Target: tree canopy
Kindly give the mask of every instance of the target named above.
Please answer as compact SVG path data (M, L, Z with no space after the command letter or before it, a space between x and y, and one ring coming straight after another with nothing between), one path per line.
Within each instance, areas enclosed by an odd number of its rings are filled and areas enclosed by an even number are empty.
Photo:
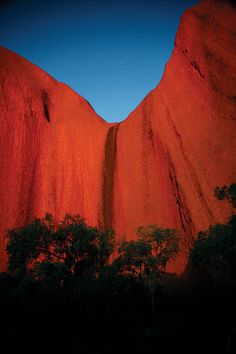
M68 213L61 222L57 222L51 215L47 214L44 218L35 220L32 223L22 227L9 230L8 237L7 251L9 256L8 270L12 272L17 272L24 273L29 272L36 277L45 279L48 278L57 282L62 285L68 281L75 280L86 273L94 274L96 277L108 261L109 257L113 251L114 245L114 235L113 231L104 231L87 225L84 220L78 215L73 216Z
M206 273L213 284L221 286L221 285L230 286L235 283L236 275L236 216L232 216L227 224L218 224L210 226L208 230L198 233L197 239L192 249L191 249L189 258L191 266Z
M119 254L118 262L120 263L120 266L123 271L138 275L141 279L146 274L156 273L159 277L165 270L168 261L176 256L178 251L178 241L179 239L177 231L172 229L164 229L160 228L156 225L148 225L150 226L137 228L137 241L122 241L118 250Z
M116 261L121 272L135 276L137 276L144 284L148 285L152 302L152 310L155 311L154 298L155 289L161 276L165 271L167 263L177 255L179 247L179 236L177 231L172 229L166 229L160 228L156 225L148 225L150 226L137 228L137 241L122 241L118 250L119 256Z
M234 207L232 208L236 208L236 183L234 183L229 186L226 185L222 187L216 187L215 190L215 197L219 200L225 200L225 199Z

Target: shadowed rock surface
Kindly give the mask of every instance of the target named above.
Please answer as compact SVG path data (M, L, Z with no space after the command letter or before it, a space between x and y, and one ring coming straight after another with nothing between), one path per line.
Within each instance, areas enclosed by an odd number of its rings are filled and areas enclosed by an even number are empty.
M6 261L4 232L8 228L26 223L48 211L60 219L66 213L80 213L90 224L114 228L118 238L124 236L130 239L135 237L135 231L138 226L156 223L163 227L178 228L183 232L183 249L178 258L170 267L179 273L185 268L186 258L185 252L193 242L195 232L217 222L225 222L233 210L227 202L217 202L213 191L216 186L228 185L236 181L236 151L235 146L236 138L236 9L226 2L209 0L203 2L187 11L183 16L177 33L174 50L160 83L123 122L111 125L98 116L86 100L63 83L59 83L39 68L20 56L4 48L0 48L0 227L1 237L0 256L1 270L5 269Z

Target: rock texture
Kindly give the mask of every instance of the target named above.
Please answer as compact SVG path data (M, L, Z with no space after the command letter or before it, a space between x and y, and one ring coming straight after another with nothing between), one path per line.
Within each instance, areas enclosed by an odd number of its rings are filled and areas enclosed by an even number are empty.
M86 100L65 85L56 81L42 70L16 54L4 48L0 48L0 230L1 234L0 257L1 271L6 267L5 241L4 234L6 229L29 221L48 212L60 218L66 213L80 213L90 224L114 228L118 237L135 238L135 231L138 226L156 223L161 226L181 229L183 237L183 249L177 259L170 267L177 272L183 271L186 261L185 252L192 243L196 232L214 223L226 221L232 210L228 203L215 200L213 191L215 187L235 182L236 178L236 18L236 9L226 2L209 0L203 2L187 11L182 17L176 38L174 50L160 83L122 123L109 124L97 115Z

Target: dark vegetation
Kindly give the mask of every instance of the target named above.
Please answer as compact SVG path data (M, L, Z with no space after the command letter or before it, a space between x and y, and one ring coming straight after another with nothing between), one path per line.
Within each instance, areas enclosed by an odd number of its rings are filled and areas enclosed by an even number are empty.
M216 186L215 193L215 197L219 200L226 200L234 207L232 208L236 208L236 184L234 183L229 186L217 187Z
M234 353L236 349L235 337L236 331L235 305L236 293L236 215L232 216L226 224L214 225L197 235L195 244L190 251L187 270L180 276L166 272L168 263L174 259L181 247L181 238L176 230L164 229L154 225L139 228L135 240L116 243L113 232L88 226L80 216L66 215L62 221L58 222L49 214L42 219L37 219L30 224L20 228L9 230L8 235L7 251L9 256L8 272L0 274L1 335L1 353L12 353L18 352L29 353L115 353ZM216 187L215 194L219 200L225 199L235 208L235 183L229 187Z

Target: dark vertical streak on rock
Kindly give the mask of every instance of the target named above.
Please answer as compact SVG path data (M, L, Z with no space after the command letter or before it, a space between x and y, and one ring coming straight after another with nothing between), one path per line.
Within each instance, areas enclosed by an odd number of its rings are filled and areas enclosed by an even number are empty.
M203 80L205 78L202 72L201 71L199 66L196 61L192 61L191 63L190 61L191 66L197 71L201 78L202 76Z
M152 187L150 184L150 181L148 177L148 161L151 155L155 156L155 151L153 131L150 119L152 115L151 113L152 109L152 96L150 93L145 99L145 101L142 107L142 145L141 145L143 149L142 154L142 170L145 180L145 186L143 192L144 196L143 205L144 214L147 219L150 212L150 195Z
M50 116L48 106L48 94L46 92L42 92L43 108L44 114L48 122L50 123Z
M103 178L102 201L102 215L101 226L106 229L111 229L113 225L113 213L114 205L113 201L114 197L114 185L116 162L117 146L116 146L118 123L109 128L106 139L105 146L105 152L103 170Z
M167 115L168 120L171 127L172 128L179 146L181 152L185 162L186 168L189 172L198 196L200 200L202 206L208 218L209 224L212 224L213 220L214 220L213 215L210 209L204 196L204 194L196 173L194 168L191 162L187 156L184 148L181 136L177 130L176 126L171 117L171 115L168 108L167 107L164 103L163 97L161 98L166 109Z
M167 154L167 159L169 166L169 174L172 184L175 196L176 202L178 208L181 225L185 236L184 241L184 242L187 247L187 249L189 249L193 246L194 240L194 236L196 232L196 231L193 224L190 212L187 207L185 202L184 202L182 194L181 189L177 181L175 170L169 153L167 149L166 148Z

